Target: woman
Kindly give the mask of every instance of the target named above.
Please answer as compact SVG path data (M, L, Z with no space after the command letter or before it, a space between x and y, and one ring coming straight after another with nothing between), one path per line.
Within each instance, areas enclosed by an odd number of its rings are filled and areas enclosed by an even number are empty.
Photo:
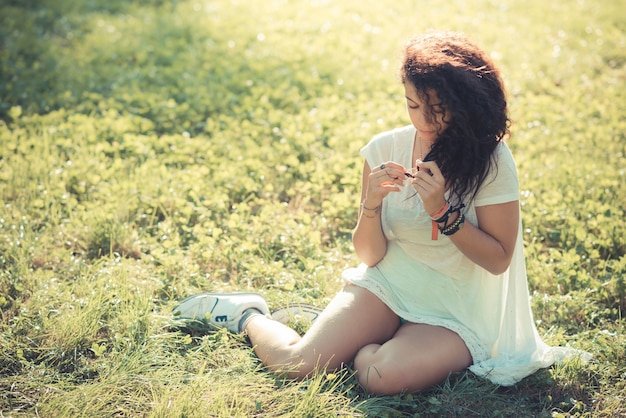
M424 390L467 368L499 384L510 385L570 353L564 349L547 347L538 336L530 311L522 241L517 170L508 146L502 141L508 133L507 105L502 81L489 56L462 35L453 33L431 33L411 39L406 45L401 75L411 125L377 135L362 150L364 160L360 216L353 235L353 244L362 265L344 272L345 287L318 316L303 337L270 316L265 300L257 294L203 294L190 297L175 309L183 317L203 317L209 313L211 323L237 332L245 330L259 358L269 369L301 379L318 370L332 370L351 363L363 388L371 393L386 394Z

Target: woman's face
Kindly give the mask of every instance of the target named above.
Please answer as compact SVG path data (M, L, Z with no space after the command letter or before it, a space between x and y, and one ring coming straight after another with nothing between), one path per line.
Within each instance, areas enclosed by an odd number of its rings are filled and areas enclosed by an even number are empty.
M404 83L407 108L411 122L416 129L418 133L425 141L434 142L441 133L447 128L449 124L446 120L446 116L445 109L441 106L439 98L434 90L427 91L428 97L428 104L422 99L422 95L419 94L413 84L408 81ZM433 114L432 110L436 111Z

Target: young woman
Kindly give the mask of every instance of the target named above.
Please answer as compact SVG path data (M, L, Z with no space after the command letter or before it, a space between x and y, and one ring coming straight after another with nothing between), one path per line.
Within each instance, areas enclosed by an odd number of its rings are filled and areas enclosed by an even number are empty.
M546 346L537 333L530 308L523 251L517 171L511 152L503 140L508 133L507 103L501 78L488 55L461 34L436 32L413 38L407 44L400 72L411 125L377 135L362 150L364 161L360 215L352 238L361 266L344 272L345 287L315 319L310 329L302 337L272 316L262 296L246 293L224 294L205 293L188 298L175 309L183 318L202 318L209 314L211 323L237 332L246 331L257 355L268 369L302 379L317 370L332 370L349 364L356 372L360 384L371 393L386 394L424 390L467 368L499 384L510 385L572 352Z

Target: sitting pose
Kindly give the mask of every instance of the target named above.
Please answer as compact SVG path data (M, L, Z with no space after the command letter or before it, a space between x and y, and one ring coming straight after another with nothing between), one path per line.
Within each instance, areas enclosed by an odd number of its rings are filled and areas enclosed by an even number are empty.
M549 347L539 338L531 313L524 260L517 170L509 148L503 140L508 134L509 121L505 93L500 74L486 53L460 34L435 32L412 38L406 45L400 73L411 124L374 137L361 151L364 160L359 218L353 234L353 244L362 265L344 272L345 286L318 316L303 337L272 315L261 295L246 293L217 294L207 293L187 297L175 310L182 318L208 318L211 323L238 332L246 331L258 357L268 369L295 378L304 378L319 370L335 370L345 365L353 368L361 385L370 393L391 394L424 390L445 380L452 373L468 369L501 385L509 385L571 353L569 349Z

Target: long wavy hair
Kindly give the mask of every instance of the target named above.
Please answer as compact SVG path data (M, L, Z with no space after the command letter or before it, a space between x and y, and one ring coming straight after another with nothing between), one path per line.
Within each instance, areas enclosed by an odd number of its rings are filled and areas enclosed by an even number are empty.
M450 125L444 130L440 129L438 137L424 160L436 162L448 183L451 193L459 203L472 200L485 180L494 162L494 149L509 133L510 119L508 118L505 91L499 72L485 52L461 34L448 32L432 32L409 40L406 45L404 59L400 72L401 82L414 85L418 93L429 109L429 121L436 121L436 113L445 113L444 121ZM435 92L442 106L430 106L431 91Z

